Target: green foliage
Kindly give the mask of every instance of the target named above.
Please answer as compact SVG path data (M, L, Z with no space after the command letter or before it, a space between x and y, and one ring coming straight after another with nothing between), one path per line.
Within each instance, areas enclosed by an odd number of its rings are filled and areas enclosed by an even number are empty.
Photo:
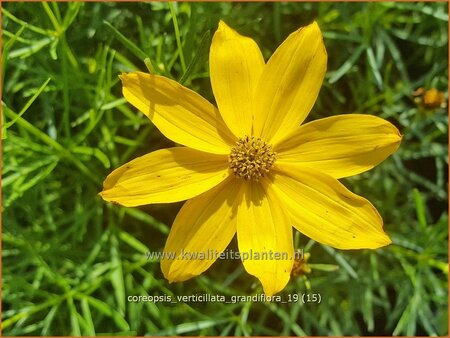
M2 263L2 326L4 335L442 335L448 335L448 291L447 138L448 126L446 108L427 109L413 100L412 92L421 86L446 91L448 75L447 3L63 3L2 3L2 81L3 205ZM213 101L207 63L210 40L220 18L243 34L255 38L267 59L287 34L316 19L323 32L329 58L327 77L310 119L355 112L382 116L397 125L404 136L400 150L376 169L344 181L355 192L371 200L382 215L394 245L375 251L338 251L296 235L296 247L311 253L311 275L293 278L281 295L300 293L320 293L322 303L237 302L233 304L218 302L129 302L127 296L176 296L197 294L254 295L263 292L257 280L245 272L240 261L217 261L208 272L187 282L169 285L160 272L159 262L146 259L145 252L162 250L171 224L181 204L148 206L129 209L104 203L97 194L107 173L130 159L172 144L141 114L135 111L122 97L118 75L124 71L146 70L174 78Z

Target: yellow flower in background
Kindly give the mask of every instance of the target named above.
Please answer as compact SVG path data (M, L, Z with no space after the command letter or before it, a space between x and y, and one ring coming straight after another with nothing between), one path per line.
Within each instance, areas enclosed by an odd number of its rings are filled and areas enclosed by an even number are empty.
M243 259L245 270L259 279L267 296L283 290L289 279L294 260L292 227L318 242L341 249L378 248L392 243L383 230L382 218L370 202L346 189L337 179L367 171L383 161L399 147L401 136L393 125L378 117L355 114L333 116L301 125L316 101L326 70L327 57L320 29L315 22L292 33L279 47L266 64L257 44L251 39L240 35L221 21L212 41L210 53L210 70L211 82L218 109L198 94L170 79L155 75L138 72L122 74L123 93L128 102L145 114L166 137L183 146L159 150L135 159L115 170L106 178L101 196L104 200L130 207L153 203L167 203L188 200L175 218L164 251L179 256L184 252L197 253L212 250L222 253L236 234L240 253L257 252L289 253L281 259ZM210 267L216 259L163 259L160 264L164 275L170 282L183 281L200 274Z
M432 88L426 91L422 86L413 92L414 100L417 104L427 109L445 108L446 104L445 93L440 91L435 88Z

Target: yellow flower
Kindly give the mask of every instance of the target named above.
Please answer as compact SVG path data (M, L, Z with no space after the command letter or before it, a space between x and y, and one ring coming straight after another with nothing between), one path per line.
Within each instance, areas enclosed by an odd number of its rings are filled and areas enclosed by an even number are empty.
M427 107L433 108L437 108L442 107L443 102L444 104L445 98L444 93L439 91L435 88L431 88L431 89L425 92L423 99L423 104Z
M159 150L135 159L112 172L106 179L101 194L104 200L130 207L153 203L167 203L187 200L174 220L164 251L169 254L161 261L162 272L170 282L183 281L200 274L209 268L218 256L191 256L209 251L222 253L236 234L240 252L255 255L243 261L246 271L260 279L266 295L272 295L285 287L292 271L294 253L292 227L320 243L343 249L378 248L392 243L384 231L382 219L370 202L346 189L337 179L357 174L370 169L384 160L398 148L402 137L395 127L381 118L364 115L342 115L326 118L301 125L315 103L326 71L327 56L319 27L315 22L292 33L279 47L266 64L257 45L252 39L240 35L221 21L212 41L210 53L210 73L212 86L218 109L198 94L165 77L137 72L122 75L123 93L128 102L145 114L166 137L183 146ZM169 259L170 252L179 258Z
M426 90L422 86L412 93L415 98L415 102L427 109L445 108L446 106L445 93L440 91L435 88L433 88Z
M310 253L309 252L302 255L304 256L296 259L294 259L293 265L291 273L291 277L294 277L311 273L311 268L308 264L308 261L310 257Z

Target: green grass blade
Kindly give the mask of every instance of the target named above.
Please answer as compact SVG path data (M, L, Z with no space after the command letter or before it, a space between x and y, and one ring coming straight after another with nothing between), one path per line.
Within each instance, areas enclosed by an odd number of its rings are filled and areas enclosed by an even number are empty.
M137 57L142 60L149 58L149 56L131 41L127 38L115 28L112 24L107 21L103 21L103 22L107 27L111 29L117 39L131 52Z

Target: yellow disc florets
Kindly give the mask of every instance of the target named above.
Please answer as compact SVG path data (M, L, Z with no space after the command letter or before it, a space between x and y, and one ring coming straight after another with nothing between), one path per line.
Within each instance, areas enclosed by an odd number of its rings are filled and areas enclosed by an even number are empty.
M236 176L249 180L251 179L257 181L266 174L267 174L273 165L276 159L276 153L272 150L272 146L260 139L252 136L246 136L239 139L234 147L231 148L231 152L229 156L230 169L234 172Z

